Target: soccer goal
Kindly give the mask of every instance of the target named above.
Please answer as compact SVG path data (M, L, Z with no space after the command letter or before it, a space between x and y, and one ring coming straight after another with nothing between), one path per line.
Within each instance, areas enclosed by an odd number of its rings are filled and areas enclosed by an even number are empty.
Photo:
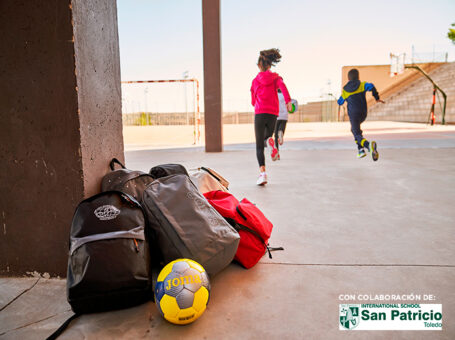
M144 80L122 81L122 107L123 121L125 125L193 125L193 139L194 145L200 141L200 127L201 121L199 99L199 81L195 78L187 78L185 79L149 80Z

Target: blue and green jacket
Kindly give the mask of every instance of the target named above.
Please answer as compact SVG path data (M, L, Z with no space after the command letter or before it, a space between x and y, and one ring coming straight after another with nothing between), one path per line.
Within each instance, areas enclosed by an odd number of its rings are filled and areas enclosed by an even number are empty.
M366 91L372 91L372 94L376 100L379 100L379 95L376 89L372 83L364 82L359 81L361 80L350 80L343 88L342 94L337 101L338 105L342 105L346 100L347 102L348 113L350 116L363 115L367 113L367 104L365 95Z

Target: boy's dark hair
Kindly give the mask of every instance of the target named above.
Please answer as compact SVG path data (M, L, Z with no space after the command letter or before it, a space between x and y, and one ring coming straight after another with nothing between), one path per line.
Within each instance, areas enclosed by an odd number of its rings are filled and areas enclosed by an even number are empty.
M278 93L282 93L281 89L279 87L277 90Z
M281 60L281 55L279 51L279 49L274 48L266 50L260 51L260 55L258 59L258 66L264 71L268 69L266 68L273 66Z
M348 78L350 81L354 80L358 80L359 78L359 71L356 69L351 69L348 73Z

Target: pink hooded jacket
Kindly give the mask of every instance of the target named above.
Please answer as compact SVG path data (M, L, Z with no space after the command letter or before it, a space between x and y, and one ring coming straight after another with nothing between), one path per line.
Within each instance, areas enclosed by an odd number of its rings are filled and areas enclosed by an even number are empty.
M255 108L255 114L266 113L278 115L279 111L279 105L277 93L277 89L280 88L284 96L286 104L291 100L289 93L281 77L276 73L275 73L268 70L263 72L259 72L252 83L251 90L251 94L252 104Z

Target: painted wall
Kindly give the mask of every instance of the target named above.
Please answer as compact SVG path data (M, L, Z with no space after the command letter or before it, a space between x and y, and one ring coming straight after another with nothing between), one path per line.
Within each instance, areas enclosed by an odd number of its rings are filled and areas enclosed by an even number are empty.
M360 78L361 81L366 81L374 84L379 93L381 98L385 99L421 77L421 75L418 71L411 69L405 69L403 73L392 77L390 75L390 65L361 65L357 66L343 66L341 74L342 78L342 87L347 83L348 79L347 75L350 69L355 68L359 70ZM429 72L433 71L445 63L421 63L423 64L418 64L424 71ZM376 102L369 91L367 95L368 104L371 105Z

